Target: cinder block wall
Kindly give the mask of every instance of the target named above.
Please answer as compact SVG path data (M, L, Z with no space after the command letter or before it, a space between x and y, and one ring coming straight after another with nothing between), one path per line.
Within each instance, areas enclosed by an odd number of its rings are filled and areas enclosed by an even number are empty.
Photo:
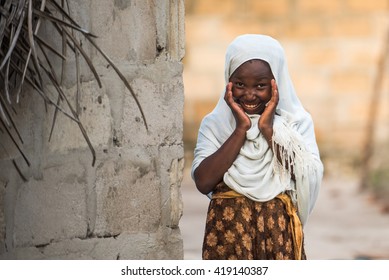
M259 33L271 35L279 40L285 48L290 72L297 92L304 105L311 113L314 119L317 136L327 173L340 173L355 168L360 163L365 134L369 104L377 72L377 62L384 46L385 37L389 27L389 2L385 0L362 1L358 0L335 0L321 1L299 0L273 0L251 1L229 0L212 1L200 0L186 0L186 35L187 39L184 76L185 86L185 128L184 137L187 149L187 157L190 159L200 120L213 108L224 87L223 71L225 50L229 43L238 35L246 33ZM386 66L381 100L378 110L377 129L374 137L378 145L387 146L389 136L389 95L388 70Z
M97 157L96 164L92 167L92 157L77 125L63 115L59 115L52 139L48 141L53 112L53 107L45 113L45 105L37 93L27 90L23 93L16 120L25 141L24 149L31 162L31 167L27 167L4 133L0 134L2 146L0 156L0 259L183 259L183 245L178 225L182 212L180 188L184 162L183 139L183 107L184 99L182 75L183 69L181 61L184 55L184 1L143 1L90 0L85 1L69 1L73 16L85 27L98 36L97 43L110 57L130 82L144 111L149 126L146 130L139 111L133 98L118 77L96 51L84 45L93 58L103 85L100 90L87 67L83 64L82 91L80 103L81 119L96 150ZM74 96L76 86L74 80L74 58L69 57L68 71L65 83L67 96ZM12 159L19 163L27 181L23 181L12 164ZM42 35L49 39L54 32L42 29Z

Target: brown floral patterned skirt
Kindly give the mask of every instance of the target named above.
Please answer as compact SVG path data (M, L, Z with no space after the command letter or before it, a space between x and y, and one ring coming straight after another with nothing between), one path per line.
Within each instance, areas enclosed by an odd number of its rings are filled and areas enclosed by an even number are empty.
M275 198L267 202L256 202L243 196L228 198L213 198L210 203L208 211L203 246L202 255L203 259L215 259L219 260L234 259L244 260L257 259L278 260L297 259L296 254L292 228L290 224L291 219L286 210L285 204L280 199ZM214 192L216 194L231 191L225 184L219 184ZM307 259L302 244L301 253L301 259Z

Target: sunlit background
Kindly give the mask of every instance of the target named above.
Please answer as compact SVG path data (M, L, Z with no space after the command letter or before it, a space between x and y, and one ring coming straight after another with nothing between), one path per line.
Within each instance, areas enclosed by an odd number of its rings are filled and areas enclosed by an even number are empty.
M389 243L381 239L381 233L389 234L388 228L389 192L389 83L388 58L389 0L334 0L322 1L300 0L186 0L186 53L184 61L184 74L185 96L184 135L186 170L183 183L184 213L181 224L184 240L184 248L187 259L200 258L201 245L207 204L207 199L197 193L188 171L190 167L200 121L215 105L224 87L224 57L227 46L236 36L247 33L267 34L279 40L285 49L290 74L299 97L306 109L311 113L314 120L317 139L325 167L325 178L317 206L306 230L307 255L317 259L334 258L389 258ZM361 229L357 235L364 238L364 246L354 247L350 240L356 243L355 228L342 222L352 220L363 209L369 209L373 207L371 215L377 216L376 224L363 224L358 220ZM335 222L344 231L338 234L330 228ZM386 248L386 255L377 247ZM342 248L341 244L347 244L347 249ZM371 220L370 216L363 217ZM320 246L327 247L319 250ZM317 239L321 239L322 246Z

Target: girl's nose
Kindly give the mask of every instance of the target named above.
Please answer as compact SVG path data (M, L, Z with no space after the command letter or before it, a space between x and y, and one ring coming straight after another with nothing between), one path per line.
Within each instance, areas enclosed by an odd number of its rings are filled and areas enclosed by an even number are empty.
M245 94L247 99L251 100L255 99L255 89L249 88L247 88Z

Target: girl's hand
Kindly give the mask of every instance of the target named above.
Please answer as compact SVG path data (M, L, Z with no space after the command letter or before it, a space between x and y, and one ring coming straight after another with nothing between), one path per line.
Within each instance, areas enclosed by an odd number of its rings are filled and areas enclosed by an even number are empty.
M279 94L277 85L274 79L271 80L272 92L272 96L260 118L259 119L258 124L260 131L261 131L268 142L271 142L271 140L273 132L273 122L276 109L277 106L279 101Z
M226 87L226 91L225 94L224 99L230 108L235 118L236 122L236 128L239 129L246 131L251 128L251 121L249 117L248 117L239 103L235 102L232 91L232 82L229 82Z

